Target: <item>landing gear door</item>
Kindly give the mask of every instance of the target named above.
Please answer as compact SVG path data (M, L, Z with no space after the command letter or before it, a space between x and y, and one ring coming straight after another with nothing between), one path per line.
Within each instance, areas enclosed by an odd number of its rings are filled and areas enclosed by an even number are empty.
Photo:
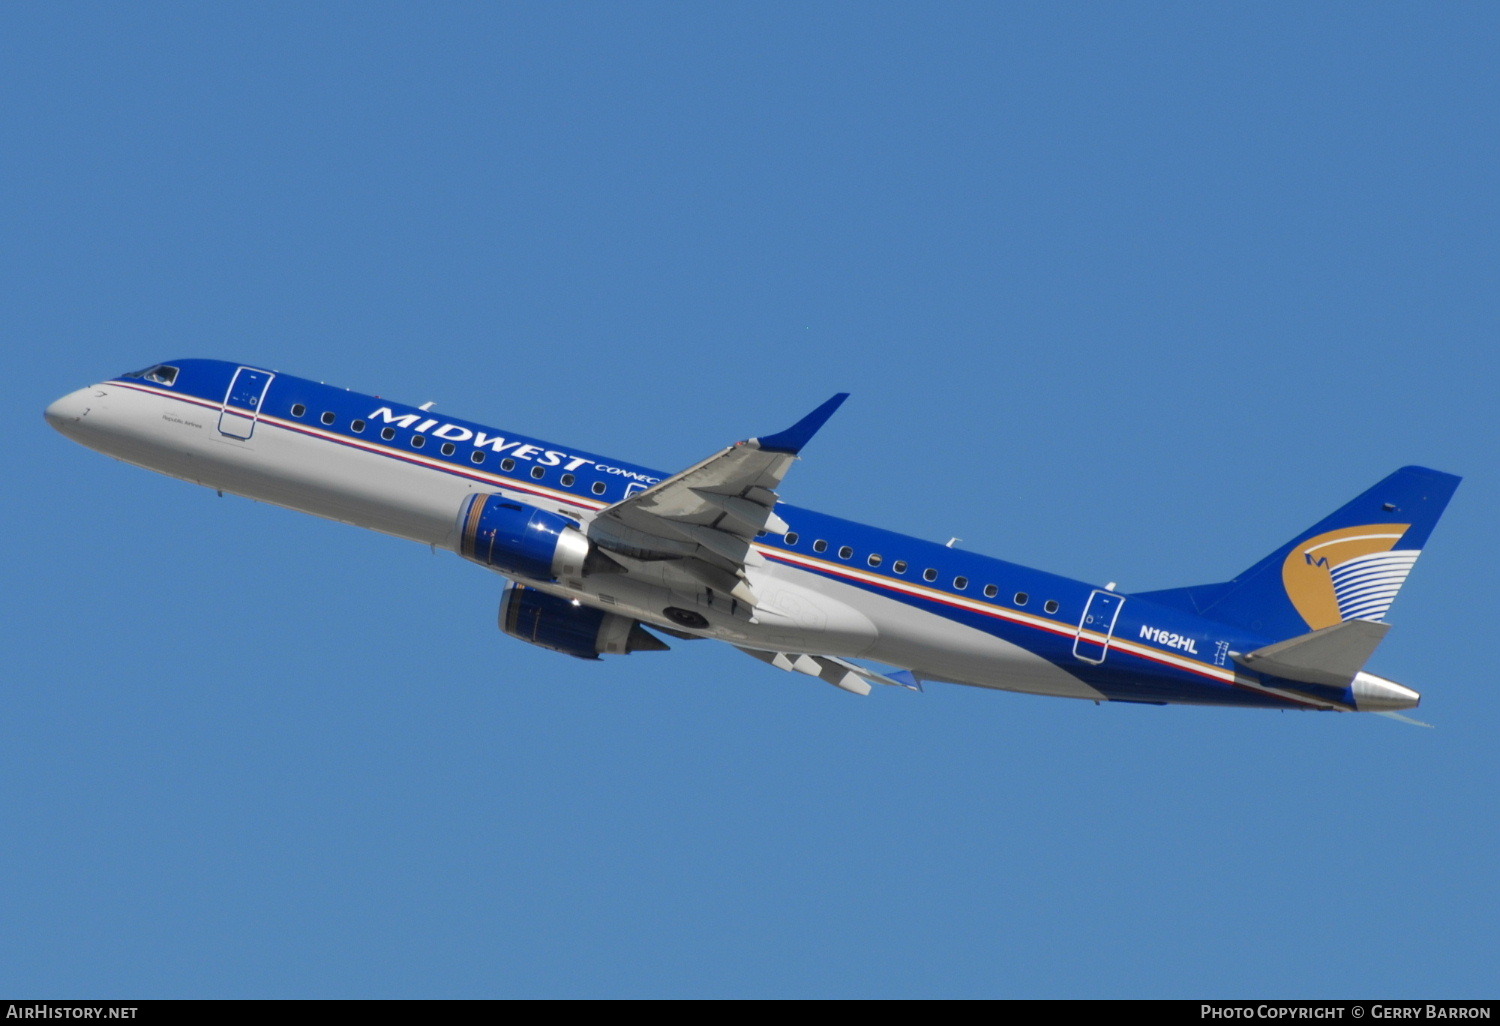
M1097 665L1105 660L1116 623L1124 601L1123 597L1106 591L1094 590L1091 595L1081 618L1073 649L1075 657L1083 661Z
M262 401L274 374L265 371L247 367L240 367L231 382L222 407L219 429L222 434L241 439L249 439L252 435Z

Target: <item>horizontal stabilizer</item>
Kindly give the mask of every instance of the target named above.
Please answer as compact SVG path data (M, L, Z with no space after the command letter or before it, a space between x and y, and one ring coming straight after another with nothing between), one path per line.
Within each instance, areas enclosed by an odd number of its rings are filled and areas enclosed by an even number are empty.
M1410 725L1431 729L1435 729L1433 725L1401 714L1401 713L1391 710L1384 710L1382 711L1376 711L1376 715L1380 715Z
M1347 687L1353 682L1388 631L1390 625L1366 620L1352 619L1236 656L1236 661L1248 669L1290 680L1335 687Z

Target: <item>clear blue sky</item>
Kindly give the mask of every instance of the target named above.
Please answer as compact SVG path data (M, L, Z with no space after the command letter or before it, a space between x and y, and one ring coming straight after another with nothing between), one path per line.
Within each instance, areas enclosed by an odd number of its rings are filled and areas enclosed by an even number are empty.
M0 12L0 197L5 506L0 765L0 993L16 996L1495 996L1500 966L1494 612L1500 111L1495 4L755 4L8 4ZM784 485L789 500L1132 591L1225 579L1399 465L1419 462L1467 477L1399 601L1373 670L1423 690L1427 731L1368 716L1112 706L939 686L860 699L706 643L586 665L503 637L493 623L501 581L452 555L212 492L110 461L48 430L40 412L54 396L124 370L187 354L250 361L672 470L737 439L784 427L836 390L854 393Z

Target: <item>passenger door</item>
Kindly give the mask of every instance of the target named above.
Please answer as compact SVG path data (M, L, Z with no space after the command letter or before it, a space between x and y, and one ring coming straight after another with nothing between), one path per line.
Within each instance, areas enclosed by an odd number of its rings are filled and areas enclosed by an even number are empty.
M1124 600L1122 596L1096 589L1091 595L1081 618L1074 645L1074 655L1081 660L1098 665L1104 661L1116 622Z

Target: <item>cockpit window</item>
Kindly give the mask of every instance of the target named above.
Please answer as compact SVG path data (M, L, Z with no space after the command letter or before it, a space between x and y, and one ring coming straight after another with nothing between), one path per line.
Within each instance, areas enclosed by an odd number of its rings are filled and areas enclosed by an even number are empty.
M174 384L178 373L178 368L167 365L155 365L144 370L127 373L122 377L131 378L139 378L170 387Z

